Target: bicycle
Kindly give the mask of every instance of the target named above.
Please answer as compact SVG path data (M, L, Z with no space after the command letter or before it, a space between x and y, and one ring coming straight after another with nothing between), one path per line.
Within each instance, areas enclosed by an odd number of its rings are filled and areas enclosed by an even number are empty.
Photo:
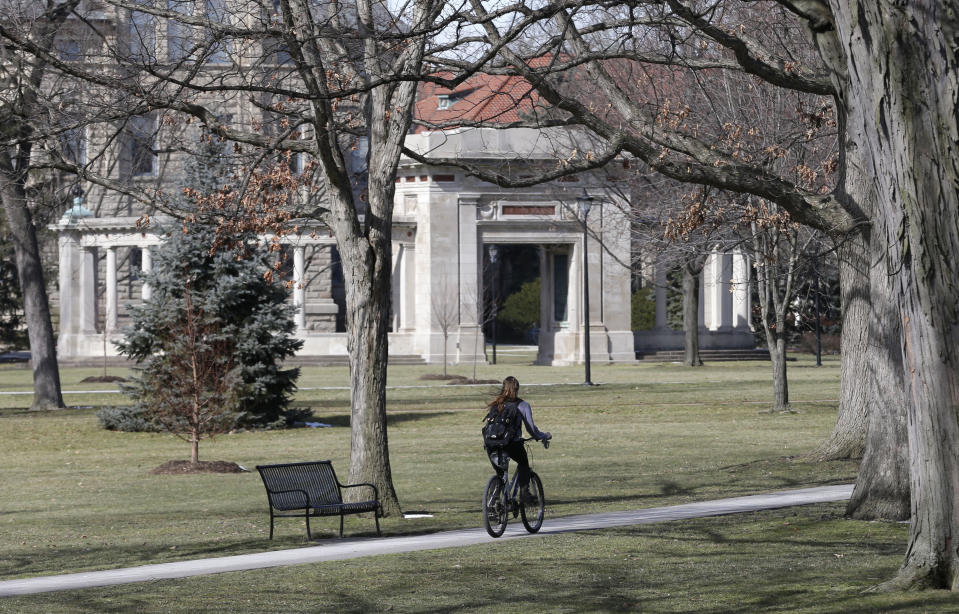
M514 518L519 514L527 531L534 534L542 527L545 511L545 498L541 480L530 465L529 499L523 501L519 494L518 470L510 477L508 472L509 466L509 458L504 451L500 451L504 476L493 475L486 484L482 506L485 527L490 536L497 538L504 533L510 513ZM549 440L543 440L544 447L549 448ZM534 438L523 438L524 442L531 442Z

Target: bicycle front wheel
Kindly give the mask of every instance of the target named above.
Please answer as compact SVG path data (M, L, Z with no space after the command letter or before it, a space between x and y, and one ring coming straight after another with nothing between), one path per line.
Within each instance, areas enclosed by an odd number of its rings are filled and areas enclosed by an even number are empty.
M535 533L541 528L545 513L545 501L543 489L541 481L537 474L531 472L529 487L529 498L522 502L520 510L523 524L530 533Z
M503 494L505 487L504 481L499 477L495 475L488 480L485 490L482 505L483 518L485 527L490 536L496 538L502 535L505 530L507 522L507 511Z

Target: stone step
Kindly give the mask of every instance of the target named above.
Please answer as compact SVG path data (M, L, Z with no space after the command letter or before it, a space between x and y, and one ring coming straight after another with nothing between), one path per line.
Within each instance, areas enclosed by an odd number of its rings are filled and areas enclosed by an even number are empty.
M770 361L770 355L768 350L756 348L757 349L700 350L700 357L703 362L720 362L753 360L758 361ZM638 361L659 362L682 362L684 358L684 350L672 350L671 351L637 352L636 357Z

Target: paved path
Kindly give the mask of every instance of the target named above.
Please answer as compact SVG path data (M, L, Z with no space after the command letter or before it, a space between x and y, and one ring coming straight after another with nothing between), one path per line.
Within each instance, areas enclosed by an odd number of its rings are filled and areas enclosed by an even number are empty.
M384 554L467 546L495 541L481 528L406 537L344 539L317 546L233 556L149 565L130 568L0 581L0 597L130 583L299 564L340 560ZM537 536L738 513L816 503L846 500L851 494L853 485L836 485L709 501L665 507L547 519ZM534 537L528 534L517 519L508 526L507 531L500 539L514 539Z

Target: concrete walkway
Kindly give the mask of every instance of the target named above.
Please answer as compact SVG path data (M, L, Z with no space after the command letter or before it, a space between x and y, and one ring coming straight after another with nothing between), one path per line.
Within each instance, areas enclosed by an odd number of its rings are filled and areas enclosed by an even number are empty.
M317 546L233 556L158 564L130 568L0 581L0 597L113 585L318 562L323 562L386 554L467 546L495 541L481 528L406 537L343 539ZM647 509L546 519L542 530L534 536L527 533L518 519L512 521L501 539L516 539L578 531L599 529L747 512L801 505L846 500L851 496L853 485L835 485Z

